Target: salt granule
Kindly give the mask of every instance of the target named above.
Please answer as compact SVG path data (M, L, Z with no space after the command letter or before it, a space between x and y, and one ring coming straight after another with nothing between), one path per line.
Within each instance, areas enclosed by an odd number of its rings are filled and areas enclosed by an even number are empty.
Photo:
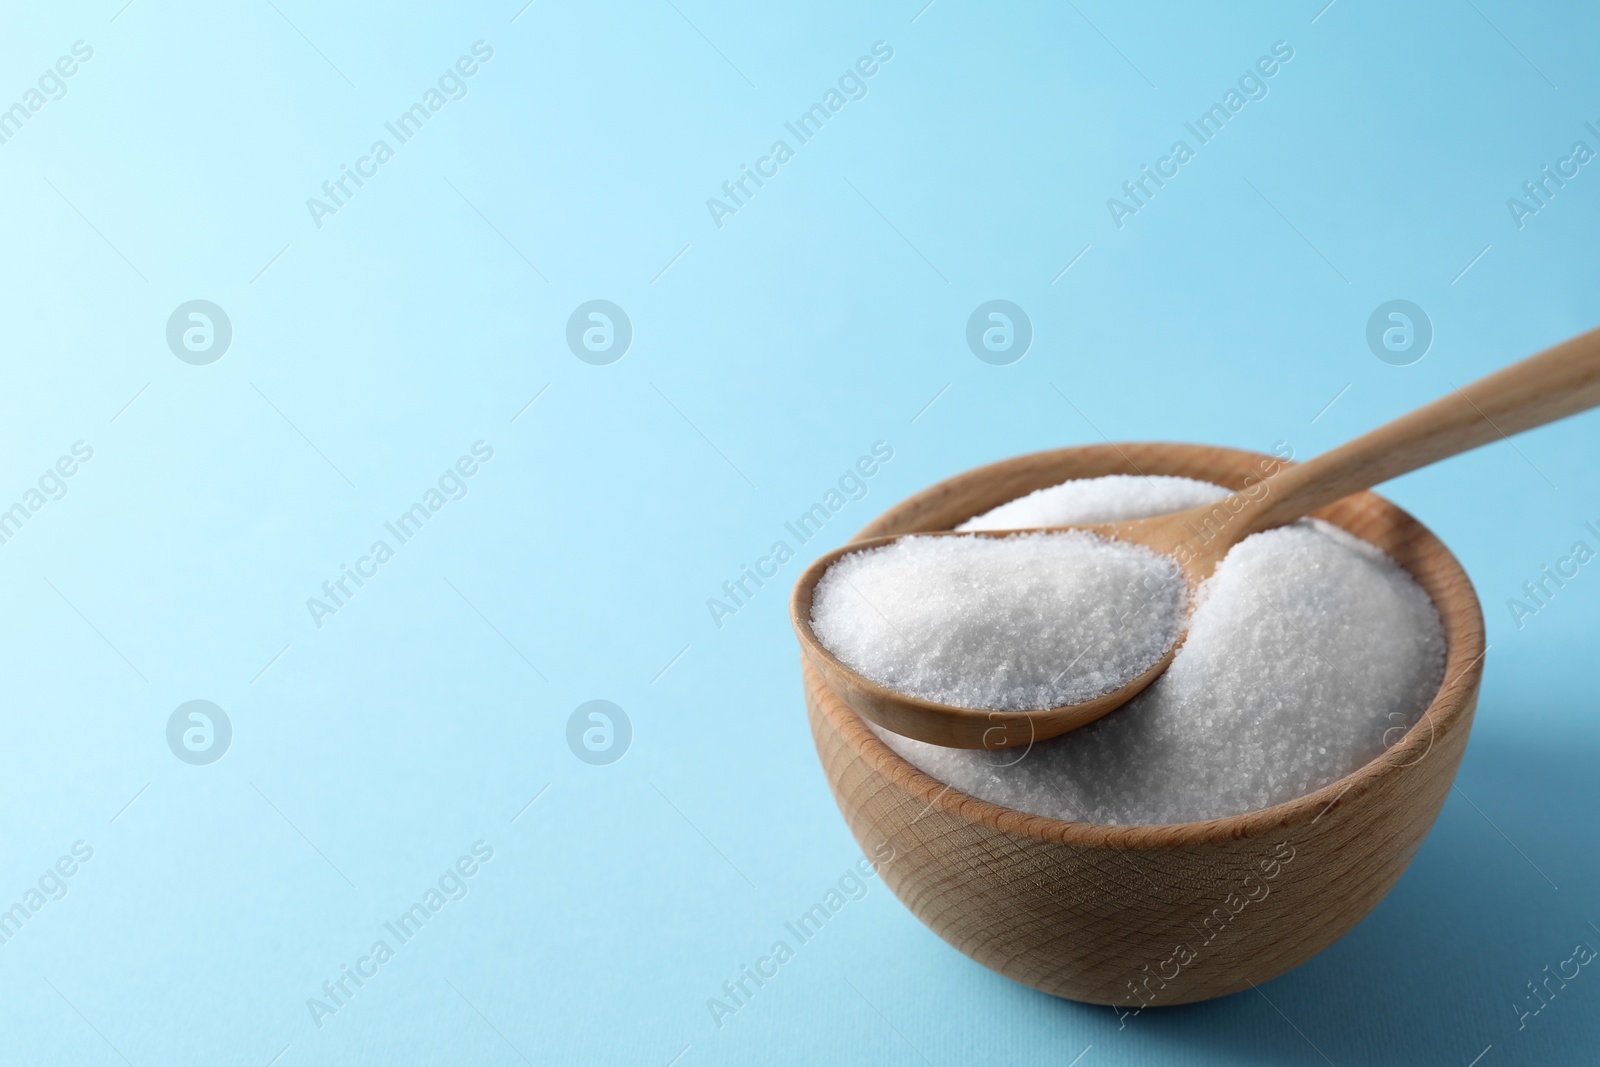
M813 592L812 628L821 643L856 672L897 692L945 704L992 710L1037 710L1080 703L1118 688L1147 670L1173 645L1180 633L1189 592L1175 561L1143 547L1110 541L1084 531L992 537L911 537L843 557L826 571Z
M1429 597L1408 573L1376 548L1322 521L1304 520L1247 538L1232 550L1198 592L1185 642L1165 674L1127 705L1084 727L1052 740L994 752L940 748L872 727L896 751L928 774L968 794L1023 812L1072 821L1114 824L1160 824L1216 818L1253 811L1309 793L1362 766L1400 738L1428 706L1443 680L1445 646L1441 622ZM1227 490L1186 479L1153 477L1084 479L1045 489L969 521L967 527L1012 528L1018 523L1114 522L1222 499Z

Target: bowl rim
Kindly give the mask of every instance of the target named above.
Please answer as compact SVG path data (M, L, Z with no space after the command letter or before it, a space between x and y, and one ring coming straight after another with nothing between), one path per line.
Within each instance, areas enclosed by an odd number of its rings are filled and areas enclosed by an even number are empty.
M1462 603L1448 605L1459 632L1452 642L1447 622L1444 681L1428 706L1402 738L1362 766L1310 793L1256 811L1191 822L1125 825L1079 822L1029 814L972 796L926 773L889 747L843 699L833 692L802 654L801 663L805 685L818 693L816 713L836 727L844 743L886 780L926 805L924 812L937 809L1004 833L1067 846L1149 849L1172 849L1239 839L1253 839L1278 830L1314 823L1329 811L1378 787L1422 762L1442 738L1460 728L1473 709L1487 650L1481 604L1462 566L1442 540L1410 514L1376 493L1368 491L1351 496L1376 501L1382 511L1417 534L1421 543L1437 551L1443 580L1459 579ZM851 537L851 542L883 534L879 528L892 516L940 494L955 478L977 478L1009 468L1023 460L1043 461L1054 455L1100 453L1112 464L1114 455L1130 466L1126 449L1201 449L1237 460L1293 462L1253 451L1187 442L1111 442L1026 453L959 472L908 496L881 513ZM1446 609L1429 592L1443 623Z

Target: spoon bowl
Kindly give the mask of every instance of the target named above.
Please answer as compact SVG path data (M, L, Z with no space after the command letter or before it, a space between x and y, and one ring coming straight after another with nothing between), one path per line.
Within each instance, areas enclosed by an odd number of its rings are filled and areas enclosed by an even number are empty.
M895 543L899 537L887 536L853 542L820 557L798 578L791 602L791 621L807 663L845 703L863 717L897 733L947 747L994 750L1028 744L1078 728L1114 710L1148 686L1167 668L1181 643L1181 638L1138 676L1109 693L1075 704L1040 710L987 710L951 705L904 694L872 681L840 660L817 636L811 622L815 587L829 568L846 556ZM936 531L916 536L1003 538L1037 531L987 530L966 532ZM1069 528L1112 539L1121 523ZM1199 581L1185 569L1184 575L1191 597ZM1062 526L1046 532L1070 529Z

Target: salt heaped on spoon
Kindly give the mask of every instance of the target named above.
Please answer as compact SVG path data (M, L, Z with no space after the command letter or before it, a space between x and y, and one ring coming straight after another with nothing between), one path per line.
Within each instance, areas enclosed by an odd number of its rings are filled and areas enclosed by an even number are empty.
M1018 534L1012 537L910 538L843 557L816 583L811 622L818 639L841 661L872 681L901 693L944 704L990 710L1025 711L1077 704L1120 688L1158 662L1181 633L1188 597L1187 585L1175 561L1141 546L1109 541L1088 532Z

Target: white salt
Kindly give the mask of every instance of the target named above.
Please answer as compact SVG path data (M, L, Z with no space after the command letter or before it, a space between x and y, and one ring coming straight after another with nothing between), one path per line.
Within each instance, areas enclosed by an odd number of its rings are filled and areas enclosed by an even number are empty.
M1109 541L1083 531L994 537L913 537L843 557L825 572L814 592L811 625L821 643L859 674L896 691L940 703L991 710L1037 710L1082 702L1120 687L1152 666L1178 639L1189 593L1175 561L1143 547Z
M994 752L947 749L877 730L893 749L932 776L966 793L1019 811L1073 821L1115 824L1158 824L1209 819L1252 811L1304 795L1358 768L1401 737L1427 707L1443 680L1444 640L1438 614L1421 586L1382 552L1324 522L1308 520L1253 536L1234 548L1199 592L1185 643L1166 672L1135 700L1092 724L1050 741ZM1012 502L968 523L1011 528L1019 522L1082 523L1123 520L1221 499L1226 490L1182 479L1106 478L1069 482Z
M1094 524L1100 522L1133 520L1183 510L1214 502L1227 494L1213 484L1181 477L1159 476L1110 476L1073 481L1039 490L999 506L956 527L961 531L1017 529Z

